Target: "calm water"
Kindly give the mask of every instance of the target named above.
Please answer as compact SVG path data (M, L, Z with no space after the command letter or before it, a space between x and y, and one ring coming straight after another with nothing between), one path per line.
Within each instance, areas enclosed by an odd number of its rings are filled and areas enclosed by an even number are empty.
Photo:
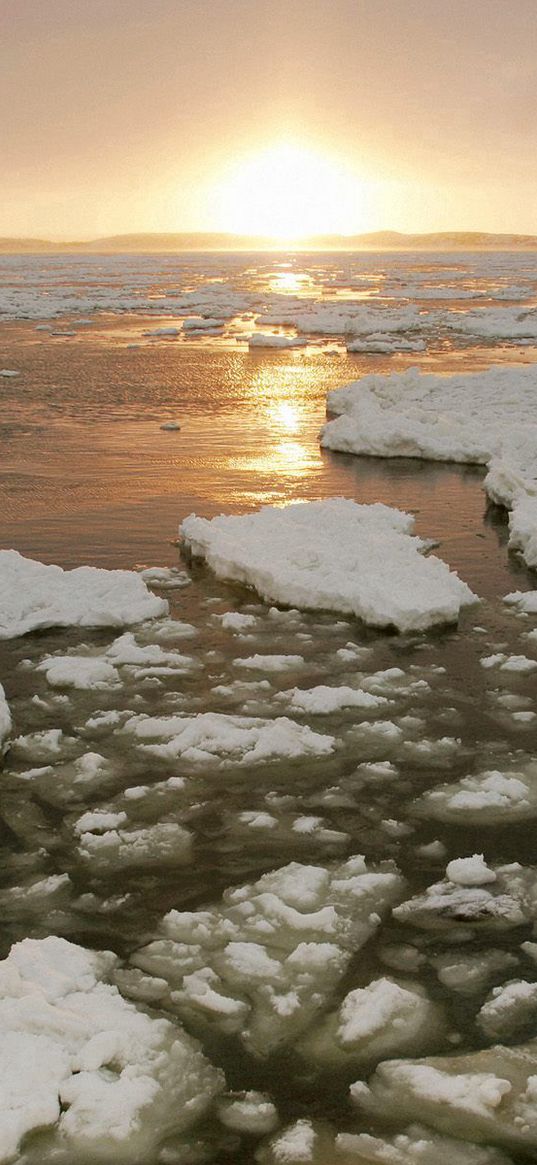
M226 326L222 335L197 339L144 337L144 331L169 325L173 316L158 313L158 295L169 295L179 274L166 256L156 261L120 261L155 300L150 312L114 314L109 301L81 327L72 307L52 326L73 336L36 331L37 316L2 324L0 365L21 375L0 380L0 540L27 555L68 567L84 563L108 567L179 564L178 525L187 514L235 513L270 504L342 495L360 502L381 501L416 513L416 532L438 541L438 554L462 575L483 602L465 613L460 626L426 636L389 636L326 616L307 615L278 624L245 589L217 583L202 566L192 568L190 586L167 593L175 617L195 625L196 637L174 645L204 665L187 676L138 680L130 671L120 692L54 692L34 666L46 653L108 646L112 632L50 631L0 645L2 676L20 735L60 726L72 743L56 764L54 781L20 779L30 762L16 750L7 760L0 799L5 888L24 886L35 876L68 871L72 889L55 909L8 904L1 953L20 937L58 933L88 946L112 948L124 957L150 938L161 915L172 907L192 909L217 900L223 890L292 860L322 863L360 851L373 860L394 857L414 890L438 879L450 858L483 850L488 861L535 861L534 826L462 830L415 819L411 802L423 788L535 753L537 729L517 721L496 702L503 689L534 705L534 683L522 674L503 680L480 666L480 658L496 650L532 654L519 635L525 628L500 601L509 590L534 588L536 578L506 551L506 515L487 507L480 468L352 458L318 449L327 391L371 371L398 371L415 364L434 371L480 370L497 361L533 361L536 348L510 341L455 343L439 333L422 353L385 356L347 354L340 337L318 336L306 349L250 352ZM80 860L72 825L87 807L123 808L123 789L153 783L181 767L147 766L125 738L103 733L96 744L80 728L96 710L244 712L245 694L214 692L236 681L235 659L255 652L298 653L306 660L299 673L270 674L271 690L248 695L247 712L272 717L278 692L321 683L346 683L357 671L338 663L337 650L350 642L369 649L365 673L396 666L430 684L420 695L403 688L394 694L388 718L418 717L407 738L433 742L425 763L415 753L353 735L355 711L304 719L314 730L331 732L342 741L335 758L199 775L192 795L136 802L132 819L143 827L160 818L187 824L196 838L193 866L89 870ZM308 288L331 302L369 279L372 296L416 279L429 292L442 276L448 289L504 288L522 280L528 298L535 292L533 257L499 258L477 257L472 268L461 260L371 259L355 261L314 259L301 271L298 257L248 267L243 258L212 258L210 275L237 294L307 295ZM283 1118L310 1115L332 1117L339 1128L361 1127L348 1111L342 1081L302 1080L291 1052L266 1065L254 1063L232 1042L211 1038L208 1053L227 1069L232 1087L268 1089L276 1098ZM381 951L386 942L421 942L424 935L391 924L362 952L347 989L387 973ZM483 1045L469 1004L446 992L428 965L420 976L432 994L445 1002L464 1049ZM326 826L350 835L343 845L289 834L290 814L320 814ZM401 768L400 781L354 788L350 779L359 762L389 758ZM72 761L90 746L107 758L107 778L89 787L72 784ZM39 294L75 283L75 263L40 260L32 269ZM275 796L283 798L279 828L264 838L240 828L239 812L265 809ZM256 632L244 642L223 631L213 615L245 607L259 618ZM124 288L126 271L107 260L91 265L93 297ZM444 860L417 858L416 846L438 838L447 847ZM3 259L13 290L30 267ZM233 1148L233 1161L253 1162L251 1142ZM449 756L433 746L445 735L461 742ZM517 954L524 933L493 940ZM183 264L194 287L205 286L191 258ZM88 312L87 269L76 285ZM163 432L159 426L172 418L181 424L180 432ZM391 834L382 823L395 820L410 828ZM485 950L493 943L478 937L466 949ZM346 795L338 806L326 794L335 787ZM248 305L236 322L241 328L250 321ZM527 966L510 976L536 977ZM432 955L444 949L435 936ZM114 910L102 908L116 894Z

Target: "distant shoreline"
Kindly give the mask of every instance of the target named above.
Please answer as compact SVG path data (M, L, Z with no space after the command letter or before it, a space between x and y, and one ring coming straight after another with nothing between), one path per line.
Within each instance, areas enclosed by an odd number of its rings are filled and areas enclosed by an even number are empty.
M440 253L499 252L537 252L537 235L497 234L482 232L443 232L413 235L386 231L353 236L317 236L294 243L287 243L261 237L230 235L220 233L132 234L99 238L94 240L62 242L30 238L0 237L0 254L42 255L49 254L73 255L224 253L390 253L423 251Z

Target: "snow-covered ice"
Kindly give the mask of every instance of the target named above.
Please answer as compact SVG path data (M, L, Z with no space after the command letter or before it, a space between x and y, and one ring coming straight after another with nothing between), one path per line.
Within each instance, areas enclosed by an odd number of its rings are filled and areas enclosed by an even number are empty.
M218 764L222 766L260 764L281 759L296 759L301 757L330 755L336 746L333 736L317 733L285 717L268 720L244 716L235 716L218 713L201 713L194 716L183 715L158 718L142 715L133 717L126 722L123 731L134 735L140 746L149 754L166 760L180 758L194 764Z
M425 543L412 535L414 517L381 504L359 505L348 499L336 498L325 501L291 505L284 508L266 507L252 514L217 517L209 520L192 515L183 522L179 531L192 555L204 558L218 577L253 586L265 600L308 609L327 609L352 614L375 626L395 625L400 630L422 630L437 624L457 621L461 608L476 599L470 590L439 558L424 555Z
M272 334L259 332L253 334L248 337L248 345L250 349L255 348L270 349L268 348L279 349L299 348L305 346L307 341L301 337L278 334Z
M533 614L537 615L537 590L524 592L519 591L512 592L504 597L504 602L514 608L517 613L526 614Z
M66 571L56 565L47 565L24 557L14 550L0 550L0 639L12 639L38 629L56 626L114 627L127 626L168 613L168 604L149 592L145 583L136 573L122 570L108 570L85 566Z
M332 867L306 866L294 862L261 877L257 883L225 891L221 906L190 912L172 911L163 918L158 938L133 956L132 963L147 975L166 981L160 1002L197 1025L213 1025L225 1032L236 1033L255 1054L262 1056L302 1034L329 1001L352 956L375 931L383 915L402 894L402 880L394 867L368 868L362 857L354 857Z
M410 457L488 465L485 488L491 500L511 509L509 547L519 551L529 567L537 567L537 424L535 418L535 403L537 399L537 374L534 366L513 367L499 365L479 373L458 373L447 376L425 374L416 368L386 376L370 375L327 394L327 409L339 415L323 427L320 440L323 446L337 451L385 457Z
M44 672L48 684L55 688L71 687L80 690L110 689L120 684L119 673L113 665L101 657L67 656L59 656L45 658L38 666L36 670Z
M416 812L437 820L462 826L467 825L490 826L529 819L537 817L537 762L528 759L523 767L507 771L486 770L465 776L454 782L438 786L425 792L415 804Z
M385 697L373 694L361 688L352 688L346 685L336 686L320 685L311 689L305 689L294 688L281 694L279 698L284 702L290 711L310 715L328 715L346 708L357 708L367 711L385 706L389 703Z
M328 394L327 409L339 416L324 427L321 438L323 446L340 451L387 457L400 456L487 464L493 455L500 451L507 431L529 425L535 429L535 402L537 394L537 374L534 367L515 368L498 365L480 373L458 373L448 376L425 373L416 368L389 375L370 375Z
M175 1024L125 1001L110 980L118 961L113 953L88 951L57 937L26 941L13 945L9 957L0 964L0 1026L2 1030L0 1088L0 1161L12 1161L25 1135L48 1127L57 1133L52 1146L54 1161L66 1162L86 1153L93 1159L112 1159L143 1163L167 1135L183 1132L198 1121L222 1085L222 1075L208 1063L196 1043Z
M192 836L189 831L175 822L162 821L146 828L127 827L124 821L117 818L126 818L125 814L88 814L83 815L75 825L75 832L79 834L79 853L81 860L89 865L93 873L103 874L133 866L182 866L192 862Z
M537 1146L537 1040L514 1047L497 1046L486 1050L418 1060L394 1060L381 1063L367 1086L359 1080L351 1089L353 1100L365 1112L383 1117L396 1111L399 1121L421 1120L440 1132L475 1142L489 1143L510 1150L527 1150L534 1153Z
M492 1041L510 1039L521 1035L524 1029L534 1025L537 1015L537 983L523 980L513 980L501 986L495 987L479 1011L476 1022L486 1037Z
M372 980L365 988L356 988L348 993L336 1010L322 1017L312 1032L307 1034L298 1046L298 1050L308 1064L315 1063L328 1068L332 1066L370 1064L391 1055L417 1054L437 1050L446 1034L446 1021L441 1007L429 999L424 988L420 985L399 982L386 978Z
M471 881L464 883L451 881L448 876L442 881L429 886L425 891L402 903L394 909L394 915L402 924L409 924L425 930L448 930L455 925L478 929L503 931L537 920L537 871L531 867L524 867L517 863L507 865L491 867L489 871L495 875L494 879L478 885ZM471 878L475 869L475 857L464 867L468 870L467 877Z

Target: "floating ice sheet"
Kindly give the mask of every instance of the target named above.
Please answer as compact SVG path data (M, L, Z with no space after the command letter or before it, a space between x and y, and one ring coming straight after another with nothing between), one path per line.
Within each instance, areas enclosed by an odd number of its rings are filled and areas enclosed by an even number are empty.
M116 627L132 625L168 612L168 604L149 592L143 580L136 573L122 570L108 570L85 566L68 571L54 565L47 565L24 557L14 550L0 551L0 639L9 639L24 635L37 629L55 626Z
M528 424L536 434L535 405L537 397L537 373L534 367L516 368L496 365L484 373L443 376L422 373L417 367L389 375L368 375L328 394L327 407L330 412L339 414L336 420L328 422L322 431L321 442L323 446L345 452L388 457L399 456L486 464L494 454L499 453L507 431L516 428L523 430Z
M209 520L192 515L181 524L180 533L193 556L204 557L218 577L253 586L265 600L310 609L328 609L352 614L375 626L393 625L403 631L418 630L457 620L462 606L476 600L469 588L439 558L422 554L426 544L412 535L414 517L383 505L359 505L348 499L336 498L325 501L291 505L285 508L267 507L249 515L217 517Z
M529 566L537 568L537 373L534 366L515 368L497 365L482 373L444 376L424 374L415 368L388 376L370 375L328 394L327 409L339 415L324 426L321 435L321 445L337 451L385 457L409 457L483 464L488 466L485 488L491 500L511 509L509 547L520 552ZM532 314L532 327L537 328L537 315Z

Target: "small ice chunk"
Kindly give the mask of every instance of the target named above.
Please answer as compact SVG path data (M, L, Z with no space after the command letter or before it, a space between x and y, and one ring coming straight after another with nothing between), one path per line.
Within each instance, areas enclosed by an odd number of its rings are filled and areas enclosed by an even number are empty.
M385 697L374 695L359 688L355 689L348 686L333 687L325 685L320 685L311 689L304 690L297 688L281 693L280 699L288 701L288 705L291 710L311 715L327 715L341 710L348 707L353 707L367 710L385 706L388 702Z
M175 716L154 718L143 715L133 717L126 722L123 731L134 735L147 752L164 759L175 759L179 757L194 764L218 763L223 766L234 764L243 765L265 763L282 758L297 758L303 756L327 755L334 751L335 741L332 736L313 732L309 727L299 725L285 717L267 720L243 716L234 716L217 713L201 713L195 716Z
M102 657L82 656L52 656L46 658L37 666L36 670L45 673L47 683L53 688L73 688L77 690L97 690L118 687L121 683L118 672L114 666Z
M534 1024L537 1013L537 983L520 980L515 980L500 987L494 988L490 996L480 1009L477 1018L477 1024L488 1038L495 1040L511 1039L516 1035L520 1035L524 1028Z
M305 663L303 656L290 654L286 655L265 655L257 654L250 657L234 659L234 666L241 669L271 672L294 670L302 667Z
M518 591L505 595L504 602L516 608L519 613L530 614L537 614L537 590L525 592Z
M238 612L229 611L221 615L215 615L214 619L219 621L224 629L239 633L252 629L256 625L257 621L255 616Z
M148 567L137 572L148 587L157 587L160 589L169 589L182 588L191 584L191 577L185 572L176 567Z
M241 1093L233 1093L223 1096L217 1106L218 1117L224 1126L235 1131L249 1134L262 1135L272 1132L279 1124L277 1108L266 1094L255 1091L246 1091Z
M475 854L471 857L452 860L447 866L446 871L447 878L453 883L464 886L478 886L496 881L496 873L485 863L483 854Z

